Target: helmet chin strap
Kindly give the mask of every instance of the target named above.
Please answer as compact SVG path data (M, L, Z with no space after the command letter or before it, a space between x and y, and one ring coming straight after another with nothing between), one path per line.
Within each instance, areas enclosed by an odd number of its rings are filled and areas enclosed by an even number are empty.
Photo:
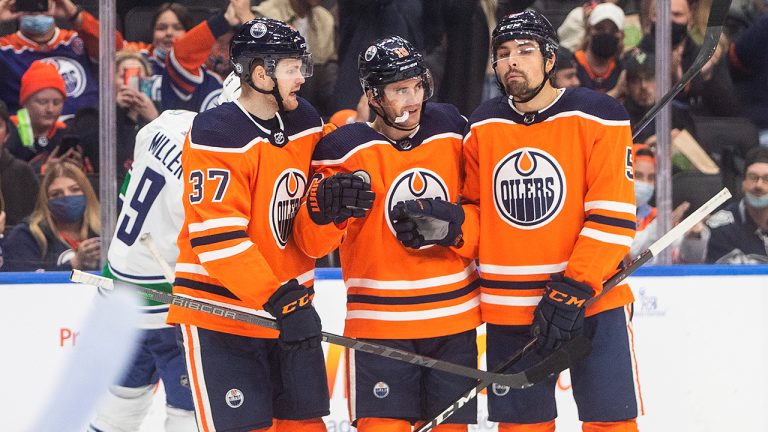
M269 77L272 79L274 85L272 90L263 90L255 86L250 76L247 76L246 82L251 88L260 93L268 95L272 95L275 99L278 106L278 111L281 115L285 113L283 102L283 99L280 94L277 81L273 77Z

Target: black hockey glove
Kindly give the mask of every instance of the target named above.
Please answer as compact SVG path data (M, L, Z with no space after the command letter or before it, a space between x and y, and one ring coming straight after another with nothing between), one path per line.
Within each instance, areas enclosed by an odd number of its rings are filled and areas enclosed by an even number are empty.
M390 214L397 238L404 246L417 249L427 245L437 244L443 246L452 246L461 247L463 243L463 235L461 226L464 221L464 209L459 205L438 199L425 198L400 202L395 205Z
M299 284L296 279L292 279L280 287L262 307L276 318L280 330L279 341L282 348L291 349L317 347L321 340L321 319L312 304L314 292Z
M333 222L339 225L351 217L359 218L365 216L366 211L372 208L375 193L371 191L370 183L355 175L348 173L337 173L331 176L318 181L314 178L310 188L307 201L307 205L311 219L318 225L323 225Z
M548 352L556 350L561 344L574 338L582 333L583 329L586 303L594 294L594 290L588 285L570 278L565 277L559 274L553 274L545 289L544 295L535 310L531 332L533 337L538 337L538 346L540 351Z

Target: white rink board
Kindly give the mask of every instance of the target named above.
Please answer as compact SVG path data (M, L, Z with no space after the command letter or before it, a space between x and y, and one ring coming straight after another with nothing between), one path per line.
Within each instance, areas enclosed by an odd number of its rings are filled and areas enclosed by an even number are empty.
M768 396L764 389L768 387L768 316L768 277L764 275L733 276L639 277L630 279L637 298L634 323L635 341L645 413L639 422L642 431L708 432L768 430ZM0 285L4 305L8 305L0 316L3 353L0 359L0 431L25 431L51 392L61 366L77 343L80 321L84 316L95 292L93 288L72 284L30 284ZM340 280L317 280L316 303L321 312L325 331L341 333L343 324L344 289ZM330 353L329 374L337 374L332 397L332 414L326 420L329 432L353 431L348 422L343 387L343 365L336 360L341 352L336 346L331 352L326 345L326 352ZM559 405L558 432L576 432L581 430L570 394L561 390L558 394ZM164 404L161 387L141 430L148 432L162 431ZM469 430L496 431L495 425L485 420L484 398L481 397L480 425ZM560 384L567 384L568 380L564 375Z

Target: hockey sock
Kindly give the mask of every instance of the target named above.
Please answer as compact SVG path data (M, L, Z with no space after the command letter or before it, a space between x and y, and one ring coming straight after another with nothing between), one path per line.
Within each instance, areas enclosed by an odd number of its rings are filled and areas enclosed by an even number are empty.
M435 432L468 432L468 426L464 424L440 424L432 430Z
M184 432L196 430L197 426L196 419L194 411L181 409L166 404L166 409L165 432Z
M410 422L404 420L384 418L362 418L357 420L356 427L358 432L411 432L412 428Z
M314 419L300 420L292 420L274 419L273 421L276 426L275 428L275 432L293 432L297 431L308 432L327 432L326 426L321 418L312 418Z
M553 419L552 421L533 424L523 424L501 423L499 425L499 432L555 432L555 422Z
M584 422L582 428L582 432L638 432L638 429L636 419L631 419L627 420L614 422Z

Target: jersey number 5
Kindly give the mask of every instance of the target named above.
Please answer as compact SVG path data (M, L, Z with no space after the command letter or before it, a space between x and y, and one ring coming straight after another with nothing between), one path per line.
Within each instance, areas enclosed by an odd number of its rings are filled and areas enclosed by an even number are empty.
M200 170L195 170L190 173L189 177L189 181L192 187L192 191L189 195L189 200L191 204L197 204L201 202L205 196L206 178L208 182L214 181L218 183L215 186L215 191L212 202L222 202L227 189L230 177L230 170L214 168L216 169L206 169L207 176Z

